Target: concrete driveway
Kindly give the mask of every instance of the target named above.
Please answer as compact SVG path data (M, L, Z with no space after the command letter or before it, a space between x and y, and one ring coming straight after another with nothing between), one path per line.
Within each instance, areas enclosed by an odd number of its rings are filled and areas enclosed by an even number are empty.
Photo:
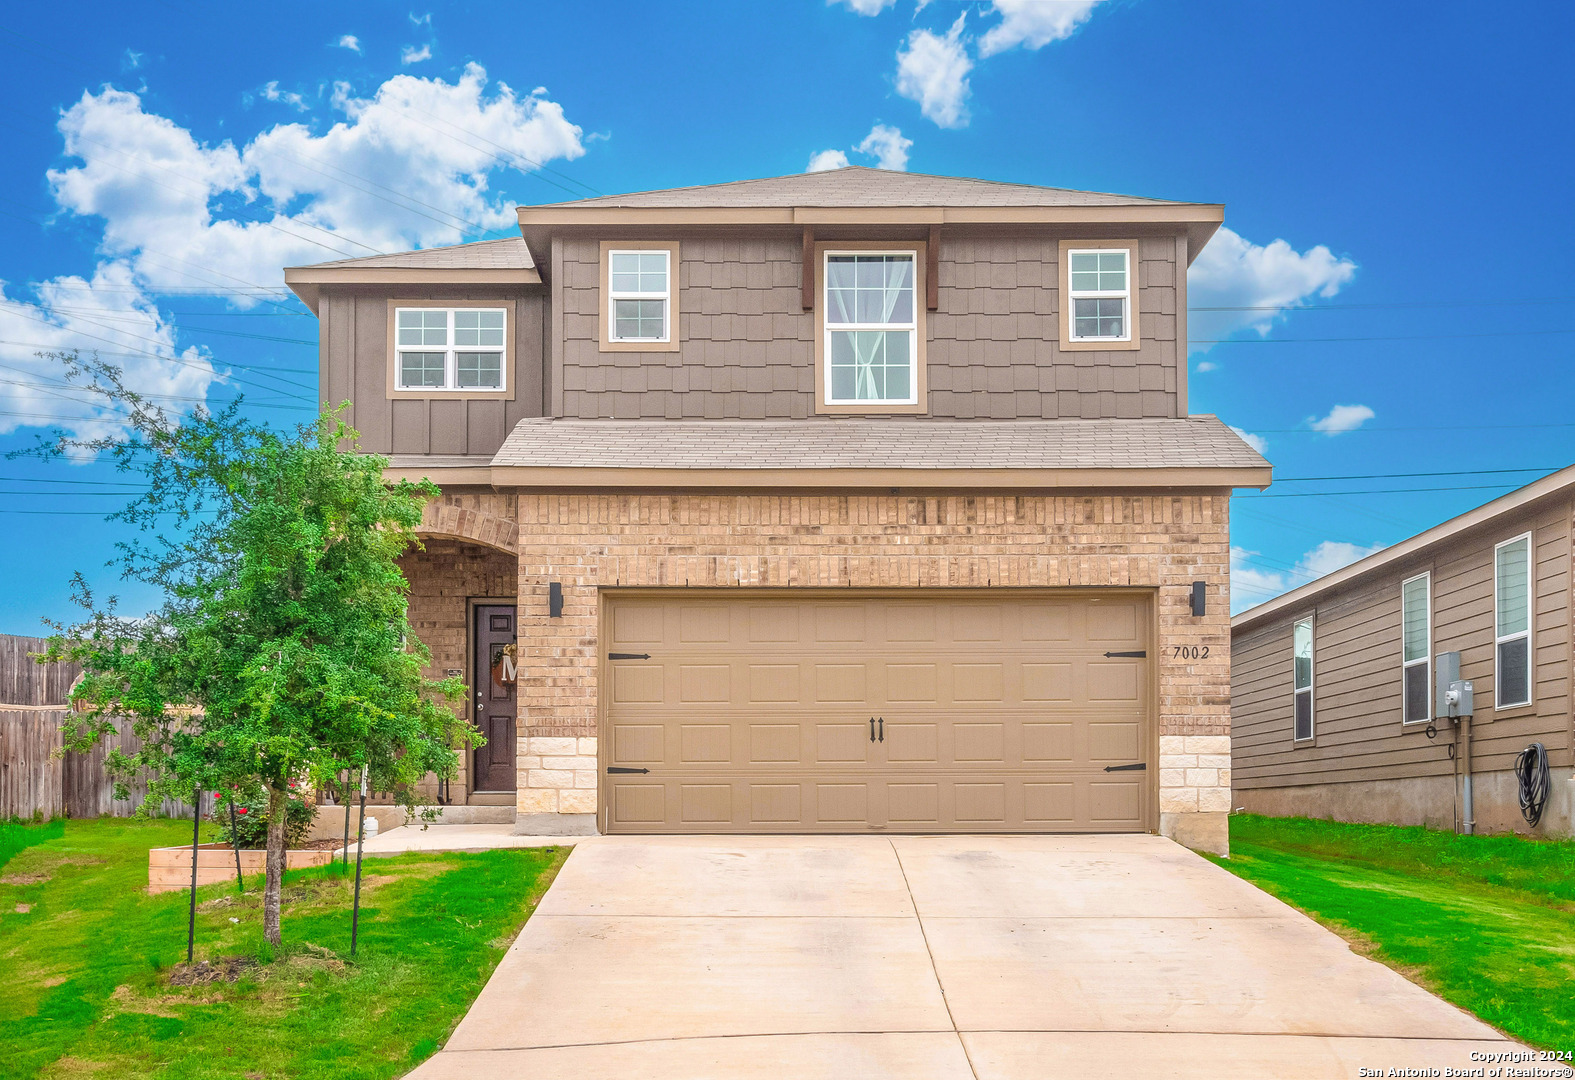
M1159 837L873 837L596 838L581 843L445 1049L411 1075L419 1080L486 1080L493 1077L698 1078L989 1080L1047 1077L1357 1077L1361 1068L1466 1066L1471 1051L1512 1049L1497 1032L1351 949L1317 924L1189 851Z

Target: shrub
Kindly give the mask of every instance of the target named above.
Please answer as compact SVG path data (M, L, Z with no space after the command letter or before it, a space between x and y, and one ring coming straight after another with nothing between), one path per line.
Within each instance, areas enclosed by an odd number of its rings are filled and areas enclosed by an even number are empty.
M237 835L241 848L260 849L267 847L267 831L268 792L264 786L259 783L214 792L215 801L212 819L220 825L219 841L233 845ZM317 813L316 805L307 799L303 789L293 780L290 784L286 821L286 848L294 848L303 843ZM232 802L236 813L234 835L231 831L230 809Z

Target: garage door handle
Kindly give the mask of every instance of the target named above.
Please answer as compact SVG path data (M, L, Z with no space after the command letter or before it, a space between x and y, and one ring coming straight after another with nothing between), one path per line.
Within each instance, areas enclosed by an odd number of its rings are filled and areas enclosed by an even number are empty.
M610 766L606 769L608 774L649 774L649 768L639 768Z
M1105 772L1124 771L1142 771L1146 770L1146 763L1141 762L1130 764L1103 767Z
M1135 651L1108 651L1103 654L1105 658L1146 658L1146 650L1139 650Z
M870 741L874 742L876 738L876 727L875 718L871 717L869 721L870 727Z
M879 741L884 742L884 720L882 716L879 720Z
M637 654L635 653L611 652L607 655L609 660L641 660L650 659L650 654L642 653Z

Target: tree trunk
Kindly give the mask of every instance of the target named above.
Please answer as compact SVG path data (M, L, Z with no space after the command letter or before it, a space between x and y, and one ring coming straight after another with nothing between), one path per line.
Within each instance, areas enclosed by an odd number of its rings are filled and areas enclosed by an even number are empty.
M286 859L286 819L288 808L287 794L271 787L269 791L266 873L263 907L265 940L271 945L281 945L281 904L282 882Z

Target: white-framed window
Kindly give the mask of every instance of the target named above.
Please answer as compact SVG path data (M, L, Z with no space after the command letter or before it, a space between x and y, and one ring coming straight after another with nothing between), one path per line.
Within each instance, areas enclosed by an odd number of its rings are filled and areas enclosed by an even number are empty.
M643 342L664 343L670 341L671 251L664 249L643 249L639 250L612 250L608 252L608 271L609 307L608 340L612 342Z
M1069 300L1071 308L1070 341L1121 342L1131 341L1131 252L1124 248L1068 250Z
M1495 707L1500 709L1531 704L1532 699L1531 659L1532 645L1532 610L1531 533L1526 533L1495 546Z
M914 251L825 251L824 256L824 310L825 400L827 404L913 404L917 402L917 344L916 257Z
M1314 704L1313 693L1314 667L1313 618L1309 616L1296 622L1293 627L1293 741L1311 740L1314 735Z
M448 308L420 307L395 309L396 357L396 387L401 390L464 391L501 391L506 389L506 311L501 308Z
M1403 723L1417 723L1432 719L1431 697L1432 683L1431 647L1430 573L1421 573L1402 582Z

